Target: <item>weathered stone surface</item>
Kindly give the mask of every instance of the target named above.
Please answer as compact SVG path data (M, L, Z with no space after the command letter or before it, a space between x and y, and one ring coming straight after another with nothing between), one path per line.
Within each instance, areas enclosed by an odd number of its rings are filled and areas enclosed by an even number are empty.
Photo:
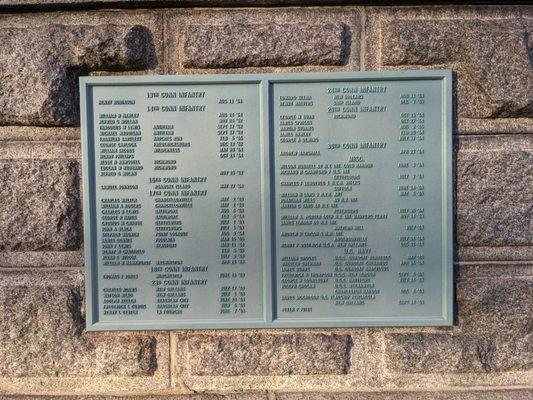
M71 140L69 141L80 140L81 135L79 127L48 127L26 126L17 126L11 125L9 126L0 126L0 142L21 141L50 141Z
M124 396L48 396L8 395L4 396L0 394L0 400L137 400L135 399L142 400L267 400L267 396L266 393L254 392L249 393L227 394L213 394L209 393L186 395L188 394L174 395L147 396L143 395L122 397Z
M78 161L66 159L62 160L55 159L51 160L0 160L0 226L0 250L72 250L79 249L82 241L81 222L81 209L79 183L80 174Z
M198 375L232 376L239 375L301 375L324 374L347 374L350 364L350 352L352 344L350 335L313 333L305 334L250 334L243 333L236 335L191 335L188 340L189 361L191 374Z
M524 134L533 133L533 120L530 118L497 118L493 119L481 118L460 118L457 122L456 134L480 134L478 133L487 134Z
M111 376L153 376L158 366L156 352L157 340L155 336L139 334L128 335L118 334L84 334L85 321L83 303L83 275L79 272L63 271L51 272L0 272L0 377L31 377L36 376L59 377L78 376L82 377Z
M388 367L392 370L404 373L419 373L474 372L480 372L483 370L475 351L475 346L462 336L456 336L441 334L429 334L425 333L409 334L398 333L388 335Z
M482 246L529 245L533 244L533 135L519 136L503 135L460 138L457 146L456 167L456 241L461 246Z
M455 373L482 373L533 370L533 316L531 312L533 305L533 274L523 276L503 275L496 276L489 274L458 280L457 289L459 332L447 333L390 333L386 335L386 364L388 369L397 373L410 374ZM498 268L493 266L485 266L486 269ZM482 274L482 270L478 268L477 273ZM532 271L524 267L524 272Z
M0 160L10 160L14 161L29 160L81 160L81 149L80 142L72 140L56 141L48 140L50 141L33 141L11 142L9 141L1 143L0 150Z
M488 20L475 19L455 20L415 20L391 20L382 26L382 65L398 67L402 66L427 68L452 67L457 73L457 108L459 117L484 118L507 117L533 117L533 69L531 65L533 50L531 43L533 24L530 20L512 19Z
M345 393L281 393L276 395L276 400L533 400L533 389L526 389L518 390L506 389L504 390L472 391L443 391L409 392L385 392L363 393L359 392Z
M34 267L41 268L74 267L82 268L85 264L83 250L78 250L76 251L0 251L0 267L5 268L29 268Z
M139 70L151 67L156 63L151 33L148 28L139 25L131 26L121 26L108 24L95 26L82 25L76 26L57 25L29 28L12 28L4 27L0 29L0 108L0 125L12 124L17 125L76 125L79 119L78 88L78 77L94 70Z
M527 261L533 259L533 246L529 245L524 246L500 246L496 247L486 246L468 246L458 247L455 256L456 261L516 261Z
M510 276L496 279L484 278L461 281L457 284L457 298L459 305L459 325L462 329L466 337L470 338L475 345L477 355L485 371L533 370L533 316L531 312L533 308L533 276L516 277Z
M214 25L190 25L186 27L183 36L183 66L193 68L235 68L257 66L335 65L343 65L350 45L347 27L340 23L328 23L320 24L304 23L302 24L229 24L220 26Z
M278 392L299 390L304 391L336 391L340 388L362 388L366 386L366 378L367 358L366 354L367 336L367 329L355 329L348 332L344 329L306 330L283 329L275 330L253 329L249 330L209 331L179 331L171 333L171 347L178 361L173 370L174 375L173 388L185 387L196 392L207 392L222 393L238 391L259 391ZM192 343L190 339L201 335L205 336Z
M236 6L243 6L256 7L260 5L278 6L282 5L287 6L317 5L316 0L167 0L163 3L159 0L130 0L125 3L124 0L91 0L90 5L95 6L121 8L130 8L134 5L140 7L147 5L152 7L156 6L167 5L181 7L212 7L219 6L223 7ZM64 5L83 8L87 6L87 0L0 0L0 5L7 7L9 9L16 9L25 8L33 6L46 7L56 7ZM341 0L321 0L320 5L329 4L333 5L346 4ZM364 4L365 0L351 0L355 3L360 3ZM408 2L407 0L397 0L398 4L403 1ZM380 0L385 3L387 0Z

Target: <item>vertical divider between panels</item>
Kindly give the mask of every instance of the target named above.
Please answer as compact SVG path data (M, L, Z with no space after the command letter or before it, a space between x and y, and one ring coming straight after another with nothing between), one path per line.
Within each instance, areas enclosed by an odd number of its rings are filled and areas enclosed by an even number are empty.
M87 326L91 327L98 322L99 318L97 266L97 255L96 224L96 210L95 197L90 195L94 192L95 187L94 154L94 125L92 107L92 85L82 78L80 81L80 113L82 150L82 180L83 190L90 202L83 207L84 218L84 241L85 263L86 311Z
M274 318L275 296L275 286L274 282L275 272L275 259L274 255L275 241L275 231L272 196L274 191L273 180L273 149L271 137L272 131L270 123L271 119L270 98L270 81L263 77L260 82L261 110L260 109L261 129L261 138L262 158L261 162L262 190L262 205L263 233L263 272L264 280L263 284L264 296L264 319L266 324L270 324Z

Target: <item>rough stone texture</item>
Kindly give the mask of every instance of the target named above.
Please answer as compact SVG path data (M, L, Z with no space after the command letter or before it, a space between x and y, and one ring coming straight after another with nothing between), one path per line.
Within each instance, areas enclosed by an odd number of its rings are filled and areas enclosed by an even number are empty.
M38 160L81 160L81 146L79 141L69 140L63 141L37 141L15 142L6 142L0 143L0 160L7 160L14 162L25 160L29 161Z
M531 311L533 307L533 276L517 276L501 277L497 279L485 278L464 280L457 283L457 300L459 304L459 325L464 333L475 345L476 353L483 368L486 372L516 370L533 370L533 315Z
M320 6L324 5L337 6L345 6L350 4L373 5L391 5L390 0L352 0L348 1L342 0L299 0L126 0L22 0L0 0L0 5L4 6L8 9L26 9L32 6L45 8L70 7L74 8L99 7L128 8L133 6L140 7L146 6L151 7L216 7L245 6L251 7L264 6ZM463 0L461 3L465 4L493 3L493 0L478 1L480 0ZM414 4L412 0L396 0L394 4L402 4L410 5Z
M24 126L0 126L0 141L1 145L11 141L45 141L68 140L80 140L81 135L79 127L46 127Z
M124 0L89 0L89 6L125 8L131 7L133 5L139 7L147 5L153 7L163 6L194 7L217 7L242 6L257 7L258 5L267 6L300 6L304 5L317 6L316 0L163 0L129 0L125 3ZM58 7L62 6L79 7L87 7L88 0L0 0L0 5L5 6L9 9L24 9L31 6L48 7ZM320 0L320 5L345 5L346 2L341 0ZM351 3L358 4L364 4L369 0L351 0ZM374 0L373 4L383 3L388 4L387 0ZM404 2L409 4L413 0L397 0L396 3L400 3Z
M488 279L488 278L496 280L502 279L503 280L512 277L528 277L533 276L533 261L528 262L514 263L481 263L460 263L454 267L454 278L456 282L462 282L480 279Z
M210 393L188 395L188 394L149 396L142 395L136 396L129 396L125 397L121 396L43 396L14 395L4 396L0 395L0 400L267 400L267 393L253 392L251 393L227 394L208 394Z
M458 261L523 261L533 260L533 246L500 246L496 247L484 246L466 246L464 247L460 247L456 249L455 260Z
M298 391L340 391L344 388L363 389L366 385L366 351L367 329L279 329L273 330L252 329L248 330L213 330L197 332L179 331L171 333L171 350L176 356L172 371L172 388L185 388L198 392L233 393L233 392L265 390L269 392ZM206 346L194 349L190 339L199 335L207 336L198 340L207 342ZM207 360L208 366L204 369L202 360ZM205 371L212 375L199 375ZM236 367L227 364L237 364ZM279 335L281 339L274 338Z
M352 343L350 335L316 333L318 334L251 334L244 333L237 335L190 335L188 342L191 373L195 375L215 375L219 376L252 375L302 375L325 374L347 374L350 364L350 352Z
M191 25L185 28L183 39L183 66L195 68L230 68L254 66L332 65L342 65L345 61L349 44L349 37L346 26L340 23L316 24L305 23L305 24L230 24L221 26L213 25Z
M522 274L518 267L506 275L500 272L506 267L484 266L462 275L457 284L458 319L459 331L449 333L386 333L386 364L388 369L396 373L407 374L460 373L476 373L480 374L511 371L533 371L533 316L531 312L533 305L533 270L531 266L522 268ZM498 274L490 269L500 269Z
M482 118L513 117L533 117L533 69L530 62L533 57L533 48L531 41L533 26L532 20L512 19L488 20L475 19L423 20L416 19L387 21L381 25L382 39L381 62L383 66L418 68L431 68L452 67L457 74L457 108L459 117Z
M473 391L449 392L388 392L366 393L354 392L356 393L284 393L276 394L276 400L533 400L533 389L517 390L504 390Z
M79 110L78 77L94 70L137 70L153 67L155 62L152 36L150 30L143 26L120 26L111 24L94 26L83 25L71 26L57 24L30 28L4 27L0 29L0 104L0 125L12 124L17 125L76 125L79 119Z
M486 134L504 134L508 133L512 134L533 133L533 119L527 118L498 118L494 119L472 118L460 118L457 122L456 134L477 134L481 133Z
M83 276L80 272L57 271L44 273L32 272L0 272L0 377L28 377L37 376L56 377L71 376L92 377L112 375L117 376L153 376L158 367L156 353L157 339L150 335L90 334L84 333L85 323L83 300Z
M281 8L227 9L221 8L212 10L188 9L167 13L168 61L168 70L172 73L207 73L242 73L244 68L246 72L294 72L359 70L361 58L361 37L363 17L360 7L335 8L331 7L313 7Z
M446 392L440 391L436 392L432 391L420 392L390 392L368 393L353 392L351 393L285 393L276 395L276 400L533 400L533 390L507 390L474 391Z
M28 250L75 250L80 248L82 240L81 223L81 208L79 182L80 170L78 161L69 159L41 160L8 160L0 160L0 227L0 251L13 250L19 251Z
M83 268L85 264L84 259L84 255L82 250L75 251L0 251L0 267L5 268L24 268L28 267L39 268L72 267Z
M533 245L533 135L523 136L491 136L463 137L458 141L455 172L456 178L456 241L461 246L514 246Z
M445 392L386 392L374 393L370 392L334 393L277 393L269 399L284 400L533 400L533 390L508 390ZM102 400L106 399L113 400L217 400L251 400L268 399L267 395L263 393L241 393L239 394L227 394L223 395L211 394L180 395L168 396L141 396L125 397L107 396L103 397L99 396L56 396L52 397L16 395L8 396L4 396L0 395L0 400L35 400L39 399L46 400Z
M388 364L390 369L396 371L404 373L422 373L430 371L434 373L457 372L482 372L482 366L477 356L475 347L461 336L456 336L440 334L435 334L419 333L415 334L401 333L397 333L388 335Z

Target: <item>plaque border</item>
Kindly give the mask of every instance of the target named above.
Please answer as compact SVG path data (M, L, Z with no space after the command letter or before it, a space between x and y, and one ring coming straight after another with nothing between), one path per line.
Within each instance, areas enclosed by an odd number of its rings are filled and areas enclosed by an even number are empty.
M448 69L436 70L339 72L232 74L178 75L80 77L80 122L81 126L83 209L86 301L86 331L126 331L141 330L273 328L327 328L405 326L453 326L453 148L452 137L453 131L452 70ZM442 250L442 315L433 318L417 317L334 318L330 320L313 318L273 320L273 312L275 289L272 273L275 247L271 242L271 230L274 225L270 190L275 176L272 172L271 151L273 136L273 127L270 118L270 100L271 84L278 83L374 81L390 81L395 80L441 80L442 128L441 164L442 200L441 206ZM166 321L157 320L102 322L98 321L98 298L96 222L95 183L94 121L88 117L93 115L92 86L124 86L188 84L224 84L255 83L259 85L260 107L258 111L260 122L261 173L262 177L261 187L263 263L263 320L223 320L205 319Z

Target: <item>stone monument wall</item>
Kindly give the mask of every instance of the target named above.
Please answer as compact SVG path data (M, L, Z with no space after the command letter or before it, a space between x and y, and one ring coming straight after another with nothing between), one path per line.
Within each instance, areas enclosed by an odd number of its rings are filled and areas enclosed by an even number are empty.
M469 399L524 400L533 398L533 6L462 5L388 6L326 2L319 6L291 1L261 2L262 8L247 0L166 1L0 0L0 297L0 399L57 398L151 398L303 400L376 400ZM428 69L446 67L454 70L455 270L456 321L453 327L188 331L117 333L85 333L79 112L77 78L81 75L279 72Z

